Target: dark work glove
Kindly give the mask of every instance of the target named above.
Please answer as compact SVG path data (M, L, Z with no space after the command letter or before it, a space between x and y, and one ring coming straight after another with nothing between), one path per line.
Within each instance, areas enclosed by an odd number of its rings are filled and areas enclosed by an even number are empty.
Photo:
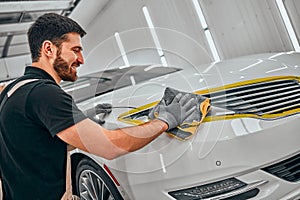
M86 116L97 123L102 125L103 124L105 123L105 117L112 112L112 105L108 103L101 103L103 104L98 104L93 108L86 111L85 112Z
M185 94L179 93L170 101L172 102L167 102L167 101L163 99L150 111L149 116L150 119L154 119L156 118L161 120L167 123L168 125L168 130L170 130L181 124L198 108L195 105L196 102L194 98L189 94Z

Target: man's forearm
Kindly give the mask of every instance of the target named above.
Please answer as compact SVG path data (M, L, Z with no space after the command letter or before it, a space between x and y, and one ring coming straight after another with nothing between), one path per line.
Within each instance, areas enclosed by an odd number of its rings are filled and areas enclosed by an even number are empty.
M158 120L154 120L139 126L125 128L113 130L109 130L102 127L100 125L89 119L86 119L64 130L57 134L58 137L67 143L71 145L80 149L107 159L113 159L120 156L130 152L134 151L143 147L157 137L166 130L167 130L168 126L165 122Z
M108 131L106 135L110 141L124 152L120 154L120 155L137 150L143 147L149 143L157 137L162 133L168 129L168 125L164 122L160 120L154 120L149 122L142 125L125 128Z

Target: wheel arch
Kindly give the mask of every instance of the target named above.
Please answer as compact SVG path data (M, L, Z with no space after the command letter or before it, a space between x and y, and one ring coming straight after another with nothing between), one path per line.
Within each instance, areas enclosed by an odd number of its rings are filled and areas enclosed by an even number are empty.
M71 172L72 188L73 194L77 194L76 187L76 170L78 165L81 160L85 158L90 160L92 161L100 167L101 167L104 172L111 178L110 176L103 167L101 163L100 165L99 162L98 162L90 156L86 155L84 152L76 151L75 149L75 152L71 152Z
M92 157L88 155L83 152L77 151L75 149L75 152L71 152L71 172L72 188L73 194L79 195L77 194L76 185L76 170L79 164L82 159L86 159L90 160L95 163L98 167L100 167L103 171L111 180L118 190L120 189L122 190L120 185L118 181L111 172L109 168L103 163L101 163ZM119 193L123 193L124 194L123 192L119 191Z
M71 156L71 172L72 188L73 194L77 194L78 196L77 192L76 187L76 169L81 159L82 160L84 158L92 159L86 155L82 153L77 152L79 153L77 153L72 153Z

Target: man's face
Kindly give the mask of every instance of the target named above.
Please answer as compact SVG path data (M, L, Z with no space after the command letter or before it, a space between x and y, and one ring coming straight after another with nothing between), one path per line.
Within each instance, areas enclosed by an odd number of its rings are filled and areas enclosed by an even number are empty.
M85 62L84 61L82 53L82 48L80 35L75 33L69 33L68 36L68 41L63 42L61 45L60 50L58 50L56 59L55 60L53 64L53 66L59 77L64 81L72 81L72 82L76 81L78 77L77 74L77 67L78 67Z

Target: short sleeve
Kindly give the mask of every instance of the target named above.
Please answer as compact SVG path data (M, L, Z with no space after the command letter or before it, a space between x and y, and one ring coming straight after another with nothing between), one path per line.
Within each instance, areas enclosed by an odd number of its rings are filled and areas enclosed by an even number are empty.
M87 118L83 113L77 106L71 96L63 91L57 84L44 82L38 85L32 89L27 98L26 105L26 112L27 116L31 118L35 122L47 129L53 137L58 133L66 129Z

